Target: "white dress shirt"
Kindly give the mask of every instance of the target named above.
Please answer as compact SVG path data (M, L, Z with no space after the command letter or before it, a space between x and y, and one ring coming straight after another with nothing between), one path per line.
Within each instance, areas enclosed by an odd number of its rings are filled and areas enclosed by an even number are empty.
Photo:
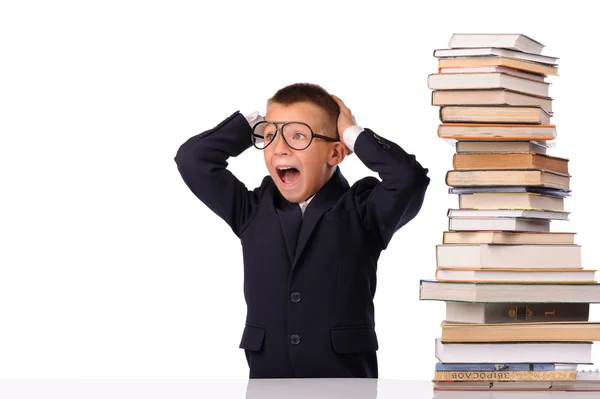
M354 125L347 128L342 135L343 141L350 151L354 152L354 147L356 140L360 133L364 130L361 126ZM249 123L251 127L255 124L265 119L257 112L254 112L246 116L246 118ZM315 195L314 195L299 204L303 216L306 208Z

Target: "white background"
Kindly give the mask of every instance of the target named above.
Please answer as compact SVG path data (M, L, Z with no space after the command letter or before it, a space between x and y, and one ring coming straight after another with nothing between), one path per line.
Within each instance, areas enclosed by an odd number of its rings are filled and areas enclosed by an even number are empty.
M599 259L596 160L598 80L597 21L587 2L460 2L437 2L323 1L294 2L168 1L38 2L4 2L0 8L1 55L0 98L1 235L0 262L0 377L181 378L247 378L248 369L242 349L238 349L245 318L241 246L229 228L192 195L179 175L173 159L178 148L188 138L210 128L235 111L264 111L266 99L282 86L300 81L317 83L342 98L355 114L358 123L401 145L429 169L432 180L420 215L397 234L380 259L376 311L381 378L432 379L434 362L434 344L444 312L444 303L418 301L419 279L433 277L435 245L441 243L448 208L457 206L457 198L447 194L443 176L451 168L452 146L437 138L438 108L431 106L426 76L438 68L432 50L446 47L452 32L522 32L547 45L542 54L559 57L559 77L550 78L559 141L551 154L570 158L573 195L566 202L572 221L556 223L554 230L575 231L587 268L596 268ZM231 170L250 187L257 186L266 172L261 153L252 149L231 161ZM341 165L350 183L372 173L353 155Z

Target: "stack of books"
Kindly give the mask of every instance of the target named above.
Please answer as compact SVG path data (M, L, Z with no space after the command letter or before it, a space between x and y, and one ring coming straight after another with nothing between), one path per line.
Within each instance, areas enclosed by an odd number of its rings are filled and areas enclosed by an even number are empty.
M458 207L448 210L448 230L443 232L442 243L436 246L437 269L433 280L420 280L420 300L445 301L446 315L441 327L441 337L436 340L436 366L434 384L435 390L506 389L600 389L599 381L578 370L578 365L592 365L592 343L600 339L600 323L589 322L590 304L600 302L600 287L595 278L596 271L582 267L581 246L575 243L575 233L551 229L550 222L563 224L570 219L564 203L570 193L569 159L549 155L557 138L557 128L551 121L553 114L548 75L558 75L557 57L542 56L543 45L523 34L453 34L448 49L435 50L434 55L438 60L438 72L428 75L428 86L432 91L432 105L440 106L438 136L454 146L452 169L447 172L446 181L450 193L458 198Z

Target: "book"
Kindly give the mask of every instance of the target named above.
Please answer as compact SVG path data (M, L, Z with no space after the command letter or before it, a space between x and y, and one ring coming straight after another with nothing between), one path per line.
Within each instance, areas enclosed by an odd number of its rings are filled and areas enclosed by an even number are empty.
M438 59L443 58L464 58L487 57L494 56L510 58L518 60L529 61L551 66L557 66L558 57L524 52L508 49L485 46L486 47L472 48L458 48L436 49L433 52L433 56Z
M436 90L432 91L431 100L431 104L435 106L460 105L466 106L469 105L476 105L480 106L487 105L492 106L496 105L519 106L539 106L550 115L553 115L552 98L545 96L536 96L518 92L518 91L503 89L465 89L461 90Z
M473 66L469 67L442 67L438 68L438 73L506 73L506 74L533 80L543 82L545 81L545 75L541 74L528 72L506 67L500 66Z
M508 283L474 282L441 282L433 280L421 280L420 287L420 300L426 300L481 303L600 303L600 283L523 283L512 282ZM529 359L528 362L540 362ZM560 362L554 358L554 362Z
M498 124L504 123L509 124L542 124L546 125L550 124L551 119L551 115L540 106L514 106L500 105L496 106L482 105L448 105L440 107L439 114L440 121L444 123L470 123L483 124L485 123Z
M596 392L600 391L600 380L596 379L583 379L582 374L578 373L577 380L565 381L436 381L433 383L434 387L434 394L433 399L562 399L583 398L578 392ZM592 394L592 396L584 396L587 398L596 398L598 394Z
M484 381L488 382L495 381L573 381L577 379L577 371L573 370L534 371L516 371L507 370L503 371L435 371L433 381Z
M464 123L443 123L438 126L438 137L443 139L479 141L484 140L496 141L501 140L521 141L542 140L555 140L557 136L556 126L552 124L547 125L519 124L478 124L472 123L468 124Z
M534 54L540 54L545 46L541 43L533 39L526 35L519 33L454 33L451 37L448 43L448 48L468 48L493 47L504 48Z
M427 80L428 88L434 90L485 89L506 89L532 95L548 97L550 83L527 79L504 73L496 72L494 73L434 73L429 75Z
M456 153L490 153L494 152L497 153L504 152L508 153L527 152L545 155L548 147L544 141L481 141L476 141L460 140L455 143L455 147Z
M542 244L538 245L528 244L511 245L499 244L437 244L436 249L436 268L476 268L525 269L578 269L582 268L581 245L554 245Z
M536 210L510 209L449 209L447 215L449 218L519 218L530 219L557 220L568 221L570 212L562 211Z
M435 365L435 371L554 371L557 366L553 363L535 364L527 363L499 363L495 364L491 363L445 363L437 362Z
M441 339L436 338L435 356L441 363L558 363L591 364L592 342L573 342L507 343L443 343Z
M479 218L473 217L449 217L448 230L453 231L504 231L527 232L550 232L550 220L535 219L529 218L507 217L483 217Z
M489 152L487 153L457 153L453 155L453 160L452 165L455 170L481 170L488 169L492 170L511 169L519 169L517 170L532 169L551 171L565 175L569 175L569 159L547 155L543 155L532 152L515 152L511 153L505 152Z
M558 68L555 66L543 64L537 62L527 61L512 58L496 56L479 56L477 57L463 57L441 58L438 59L438 69L445 68L464 68L477 67L496 66L515 69L515 70L528 72L543 75L558 75Z
M480 268L466 268L438 268L435 273L436 280L442 282L529 282L574 283L596 283L595 274L596 270L584 269L561 269L555 268L551 269L531 268L506 269L496 268L492 269Z
M449 194L465 195L466 194L501 194L508 193L506 194L523 193L531 193L562 198L570 196L571 189L563 189L548 187L527 185L523 186L507 185L509 186L474 186L470 185L468 186L451 187L447 190Z
M600 341L600 323L569 321L567 322L534 322L489 324L459 324L443 322L441 339L443 343L450 342L591 342Z
M565 211L564 198L559 196L541 194L533 192L479 192L471 193L458 194L458 198L459 208L466 209L536 209L562 212Z
M540 303L480 303L446 302L445 321L453 323L464 323L485 324L504 323L527 322L548 322L571 321L589 321L590 304L586 303L554 303L550 304L546 303L538 304Z
M443 244L506 244L521 245L525 244L536 245L554 245L558 244L567 245L571 245L575 243L575 233L565 232L522 232L500 231L444 231L442 241Z
M550 171L529 169L527 170L507 169L509 170L451 170L447 172L445 180L446 184L453 187L468 186L511 186L515 185L522 186L539 186L566 190L570 189L570 176Z

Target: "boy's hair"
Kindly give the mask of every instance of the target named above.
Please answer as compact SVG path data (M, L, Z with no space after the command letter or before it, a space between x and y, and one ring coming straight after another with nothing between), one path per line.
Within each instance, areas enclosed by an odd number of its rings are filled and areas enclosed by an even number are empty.
M285 105L290 105L299 102L309 102L323 109L329 117L333 131L331 133L337 136L337 121L340 113L340 109L337 103L329 93L319 85L308 83L295 83L280 89L268 100L267 105L274 103Z

